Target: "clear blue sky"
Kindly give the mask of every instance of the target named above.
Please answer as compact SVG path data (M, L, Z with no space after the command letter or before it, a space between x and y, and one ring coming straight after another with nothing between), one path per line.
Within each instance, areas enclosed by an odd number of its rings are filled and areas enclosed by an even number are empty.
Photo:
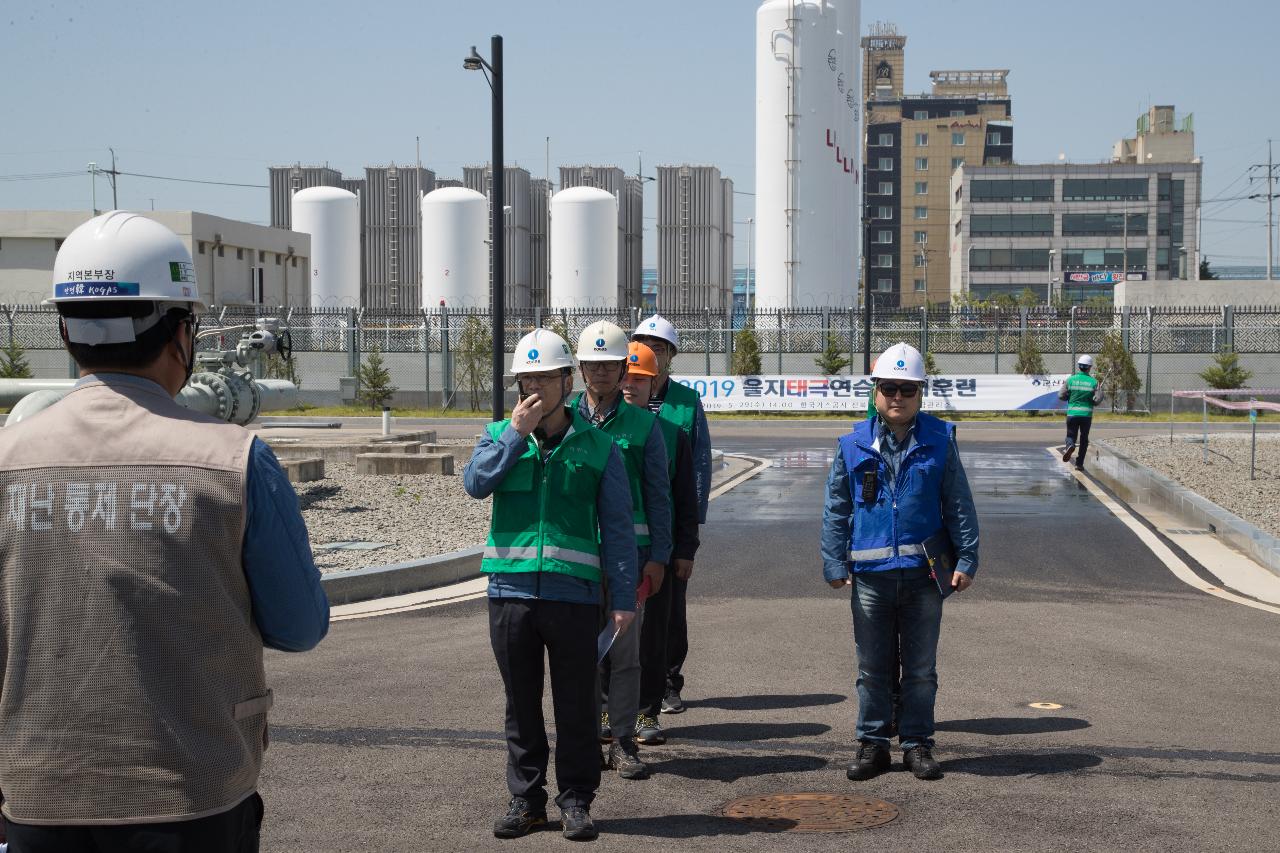
M632 172L642 151L646 173L657 163L710 163L748 192L754 181L754 0L558 0L554 2L243 2L35 2L8 0L0 11L0 79L7 81L0 115L0 176L83 170L87 162L109 163L112 145L124 171L259 184L272 164L325 162L353 175L369 164L414 162L414 136L421 136L424 163L445 177L489 158L489 96L481 75L463 71L460 61L473 43L486 55L491 33L506 37L506 157L541 175L549 135L553 175L558 164L617 164ZM1144 4L1099 0L1051 4L1036 0L863 0L862 22L893 21L907 37L907 88L925 92L929 70L939 68L1009 68L1018 162L1103 160L1149 103L1170 104L1195 115L1197 150L1205 159L1206 199L1261 191L1243 178L1247 165L1265 161L1267 136L1280 138L1275 36L1280 20L1277 4L1260 0ZM267 191L120 178L121 207L196 210L262 223L269 215ZM1204 249L1216 264L1261 264L1265 255L1265 205L1249 200L1204 206ZM88 208L88 176L44 180L0 180L0 208ZM739 196L737 220L750 216L750 197ZM109 202L109 185L99 179L99 207ZM653 258L657 241L648 232L645 255ZM738 239L738 262L746 263L745 240ZM651 216L656 201L650 189L645 208Z

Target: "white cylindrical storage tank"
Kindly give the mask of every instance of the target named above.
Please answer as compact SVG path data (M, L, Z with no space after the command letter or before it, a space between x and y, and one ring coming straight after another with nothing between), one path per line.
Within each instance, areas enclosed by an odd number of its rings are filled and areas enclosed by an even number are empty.
M311 270L310 305L315 308L340 307L360 307L360 212L359 199L355 194L336 187L320 186L301 190L293 195L291 204L292 230L311 235Z
M617 246L618 210L616 197L603 189L581 186L560 191L551 198L550 208L551 276L549 289L551 306L561 308L617 308Z
M839 305L846 301L838 286L841 250L837 232L836 131L839 126L834 89L838 63L837 7L822 0L766 0L757 11L756 82L756 305L762 309L816 305Z
M488 232L489 205L485 195L470 189L459 187L445 187L426 194L421 201L421 286L423 308L475 308L490 305Z
M847 304L856 305L860 273L859 258L863 235L861 192L862 94L860 40L860 0L836 0L839 38L839 60L845 83L842 103L837 104L841 139L844 144L844 157L846 161L841 178L841 191L837 198L841 218L844 222L837 244L842 251L838 285L842 294L847 294Z

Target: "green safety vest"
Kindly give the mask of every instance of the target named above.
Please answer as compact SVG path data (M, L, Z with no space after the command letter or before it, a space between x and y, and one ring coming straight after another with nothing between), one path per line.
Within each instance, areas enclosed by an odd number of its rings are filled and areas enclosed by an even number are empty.
M673 422L658 416L657 421L666 447L668 462L668 478L673 481L676 474L676 465L678 450L678 437L680 428Z
M671 423L681 429L692 443L699 397L696 391L689 387L669 379L663 404L659 410L658 417Z
M1091 417L1093 413L1093 398L1098 382L1095 378L1082 372L1076 372L1067 380L1068 398L1067 416Z
M630 404L620 398L614 412L597 427L611 437L619 449L628 479L632 500L634 533L638 547L648 546L651 542L644 500L645 446L657 417L653 413ZM585 392L580 392L570 405L576 413Z
M605 433L592 427L574 410L569 432L544 462L539 448L532 435L526 439L526 449L493 493L492 518L480 570L485 573L522 572L555 572L598 583L602 581L599 529L596 504L600 484L613 443ZM509 424L509 419L486 426L490 436L496 441Z

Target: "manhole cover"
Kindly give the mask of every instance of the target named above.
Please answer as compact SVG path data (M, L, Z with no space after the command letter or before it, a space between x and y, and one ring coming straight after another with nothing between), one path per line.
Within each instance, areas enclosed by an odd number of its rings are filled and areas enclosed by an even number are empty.
M720 811L723 816L743 822L763 830L824 833L845 832L882 825L895 820L899 815L898 807L886 801L848 794L810 793L785 793L770 795L759 795L740 798L725 804Z

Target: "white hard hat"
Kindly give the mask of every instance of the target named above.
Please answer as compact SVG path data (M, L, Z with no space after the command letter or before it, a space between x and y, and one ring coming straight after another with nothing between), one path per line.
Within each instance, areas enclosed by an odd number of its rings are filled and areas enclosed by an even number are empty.
M1092 356L1087 354L1079 356L1077 363L1080 366L1091 368L1094 364L1094 360Z
M567 368L571 370L575 365L573 356L567 343L558 334L546 329L538 328L521 338L515 347L512 358L511 371L516 376L526 373L534 373Z
M677 331L674 325L660 315L656 314L640 322L633 334L633 338L640 336L654 337L665 340L674 348L678 350L679 344Z
M613 323L606 321L598 321L588 326L579 336L576 356L579 361L625 361L628 356L629 339L623 330Z
M54 267L52 297L44 301L48 304L76 302L146 301L187 303L194 312L206 308L200 296L191 254L180 238L159 222L125 211L110 211L81 224L67 236L57 254Z
M919 351L902 341L885 350L877 359L872 374L872 379L900 379L921 382L925 381L924 361Z

